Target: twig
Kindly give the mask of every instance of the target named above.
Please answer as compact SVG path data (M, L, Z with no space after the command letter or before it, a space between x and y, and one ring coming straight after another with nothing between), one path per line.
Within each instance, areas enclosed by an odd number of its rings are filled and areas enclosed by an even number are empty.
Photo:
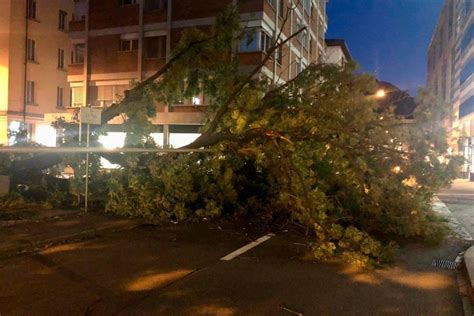
M294 314L292 315L304 316L304 314L293 310L287 307L282 304L278 307L283 310L288 312L289 313Z

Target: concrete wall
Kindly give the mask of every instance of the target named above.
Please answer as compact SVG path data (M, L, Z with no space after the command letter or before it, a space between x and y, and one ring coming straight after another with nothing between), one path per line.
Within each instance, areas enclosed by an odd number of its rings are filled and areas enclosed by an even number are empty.
M328 46L326 49L326 54L327 57L324 63L341 65L346 61L345 58L344 53L341 47L337 46Z

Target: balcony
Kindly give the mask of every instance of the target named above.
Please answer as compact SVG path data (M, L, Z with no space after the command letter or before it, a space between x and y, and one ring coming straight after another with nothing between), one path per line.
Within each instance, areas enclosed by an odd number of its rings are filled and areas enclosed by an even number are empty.
M69 23L69 32L81 32L85 31L85 20L74 20Z
M82 75L84 74L84 65L82 64L72 64L68 65L68 74L69 76Z

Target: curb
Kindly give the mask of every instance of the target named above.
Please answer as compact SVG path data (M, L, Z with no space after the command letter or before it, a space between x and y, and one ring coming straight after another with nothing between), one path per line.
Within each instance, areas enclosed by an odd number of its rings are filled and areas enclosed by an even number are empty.
M456 279L460 296L461 296L464 313L465 316L474 316L473 301L473 289L472 285L474 282L474 246L472 246L464 253L459 254L455 261L462 260L463 263L456 273ZM463 260L460 258L464 257Z
M11 258L17 256L25 255L43 250L50 247L55 245L64 244L86 240L96 238L101 233L107 233L118 232L122 231L131 230L141 226L141 223L137 222L131 222L130 224L124 225L121 227L109 227L94 229L87 230L72 234L60 236L32 243L26 246L22 247L15 247L4 249L0 254L0 260Z

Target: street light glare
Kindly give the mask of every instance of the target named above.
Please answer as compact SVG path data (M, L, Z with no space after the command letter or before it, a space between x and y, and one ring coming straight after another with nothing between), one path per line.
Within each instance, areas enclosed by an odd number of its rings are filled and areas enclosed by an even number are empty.
M376 97L379 98L383 98L387 95L386 94L385 90L381 89L379 89L376 93Z

